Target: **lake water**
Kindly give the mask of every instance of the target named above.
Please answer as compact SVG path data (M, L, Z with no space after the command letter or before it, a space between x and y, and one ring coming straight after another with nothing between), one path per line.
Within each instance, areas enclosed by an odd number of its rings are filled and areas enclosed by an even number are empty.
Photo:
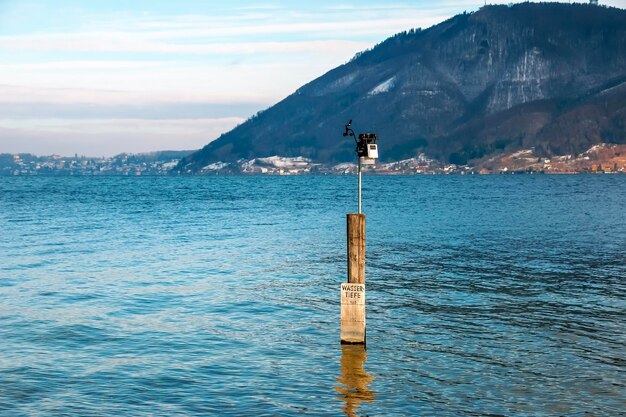
M346 280L345 214L356 209L356 177L206 177L174 178L32 177L0 178L0 416L198 415L286 416L290 415L429 416L619 416L626 410L626 176L580 176L365 176L364 181L364 211L367 215L367 349L339 344L340 283Z

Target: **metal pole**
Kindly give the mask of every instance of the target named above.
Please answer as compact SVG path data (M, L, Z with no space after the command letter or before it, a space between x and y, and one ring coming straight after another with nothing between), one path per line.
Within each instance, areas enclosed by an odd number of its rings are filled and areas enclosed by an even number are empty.
M362 170L361 157L358 157L358 214L362 214L362 194L361 190L362 186Z

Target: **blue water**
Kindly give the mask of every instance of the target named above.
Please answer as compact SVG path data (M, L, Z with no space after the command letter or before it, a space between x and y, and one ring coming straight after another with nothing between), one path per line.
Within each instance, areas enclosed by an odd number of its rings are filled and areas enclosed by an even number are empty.
M347 177L73 178L0 178L0 416L138 416L211 415L280 416L296 415L445 416L618 416L626 411L626 176L601 176L377 176L364 178L364 210L367 215L367 350L339 344L339 286L345 279L345 213L355 210L355 177Z

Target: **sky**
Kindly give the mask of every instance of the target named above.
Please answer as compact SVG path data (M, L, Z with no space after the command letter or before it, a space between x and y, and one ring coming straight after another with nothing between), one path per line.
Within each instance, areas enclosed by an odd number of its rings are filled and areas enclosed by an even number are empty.
M122 0L0 0L0 152L68 155L109 156L124 152L146 152L160 150L198 149L239 124L258 111L269 107L311 80L348 61L358 52L372 47L395 33L418 27L427 28L459 13L477 10L485 1L445 0L395 2L378 0L302 2L298 1ZM600 0L601 4L625 8L626 0ZM492 0L489 4L510 2Z

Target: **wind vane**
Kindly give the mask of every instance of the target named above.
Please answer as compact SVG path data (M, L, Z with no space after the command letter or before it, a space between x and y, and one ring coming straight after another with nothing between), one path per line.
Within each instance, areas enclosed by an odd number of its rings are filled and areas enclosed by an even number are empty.
M357 158L358 156L358 214L362 214L362 165L374 165L378 157L377 136L375 133L362 133L358 135L358 141L353 130L351 127L352 123L351 119L345 126L345 130L343 134L344 137L352 137L355 139Z

